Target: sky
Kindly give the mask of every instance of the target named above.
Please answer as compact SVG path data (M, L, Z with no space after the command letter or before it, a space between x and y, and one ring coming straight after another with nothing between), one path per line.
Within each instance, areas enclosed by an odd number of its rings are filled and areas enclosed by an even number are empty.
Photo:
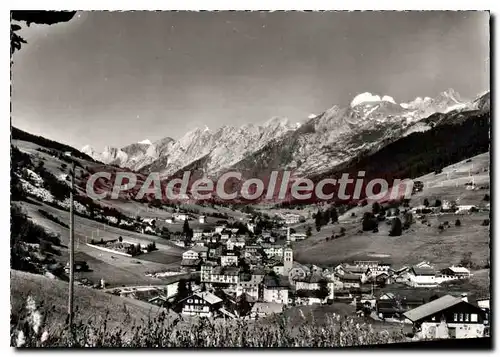
M29 42L14 54L12 72L12 126L79 148L89 144L100 152L106 145L120 147L146 139L153 141L167 136L177 139L197 127L216 129L223 125L240 126L247 123L261 124L275 116L286 117L293 122L303 122L311 113L318 114L334 105L347 106L357 94L365 92L391 96L398 102L407 102L417 97L434 96L451 87L469 100L489 88L489 14L484 12L130 12L79 12L69 23L24 26L20 33Z

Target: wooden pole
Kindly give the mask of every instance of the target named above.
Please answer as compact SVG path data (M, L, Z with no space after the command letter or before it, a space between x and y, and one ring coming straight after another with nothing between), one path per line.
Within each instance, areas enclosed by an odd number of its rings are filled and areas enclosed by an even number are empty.
M72 164L71 175L70 200L70 245L70 259L69 266L70 264L69 283L69 289L68 310L69 322L70 328L73 323L73 306L74 284L74 200L73 194L74 190L75 164L73 160Z

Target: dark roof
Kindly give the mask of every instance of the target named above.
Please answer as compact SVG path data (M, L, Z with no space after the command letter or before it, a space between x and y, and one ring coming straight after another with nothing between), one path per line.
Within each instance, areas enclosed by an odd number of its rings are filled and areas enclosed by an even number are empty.
M282 276L274 276L268 275L264 277L264 285L269 288L276 287L288 287L289 283L287 278Z
M413 266L412 269L416 275L430 275L434 276L436 273L436 271L434 269L426 267L419 267Z
M344 273L346 274L337 274L337 277L341 280L361 281L361 277L357 275L348 273Z
M323 279L324 278L317 274L312 274L304 278L297 280L297 282L298 282L317 283L323 280Z
M446 295L442 297L420 306L405 313L404 316L410 320L414 322L418 321L426 317L456 305L464 301L459 298L457 298L450 295Z
M202 261L199 259L183 259L181 263L181 266L196 266Z

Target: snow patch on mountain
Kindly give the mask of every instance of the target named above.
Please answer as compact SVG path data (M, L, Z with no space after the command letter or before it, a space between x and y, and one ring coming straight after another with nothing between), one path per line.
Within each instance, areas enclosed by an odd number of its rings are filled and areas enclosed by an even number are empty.
M152 142L148 139L144 139L146 140L139 141L138 144L152 145Z
M382 97L378 96L380 95L375 95L369 92L365 92L365 93L358 94L351 102L351 107L354 107L361 104L375 102L389 102L395 104L397 104L393 98L393 97L386 95Z

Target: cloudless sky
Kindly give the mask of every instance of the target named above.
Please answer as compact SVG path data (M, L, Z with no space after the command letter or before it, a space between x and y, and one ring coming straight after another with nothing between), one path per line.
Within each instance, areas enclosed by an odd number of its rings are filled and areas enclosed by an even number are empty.
M212 130L224 125L260 124L275 116L287 117L292 121L303 121L311 113L319 113L336 104L346 107L357 93L367 92L392 96L398 102L410 101L419 96L434 96L450 87L469 100L489 88L489 14L485 12L210 12L139 12L80 12L69 22L50 26L32 25L19 33L29 42L15 55L12 71L12 124L26 131L81 148L88 143L99 151L106 145L121 147L147 138L153 141L168 136L177 139L194 128L207 126Z

